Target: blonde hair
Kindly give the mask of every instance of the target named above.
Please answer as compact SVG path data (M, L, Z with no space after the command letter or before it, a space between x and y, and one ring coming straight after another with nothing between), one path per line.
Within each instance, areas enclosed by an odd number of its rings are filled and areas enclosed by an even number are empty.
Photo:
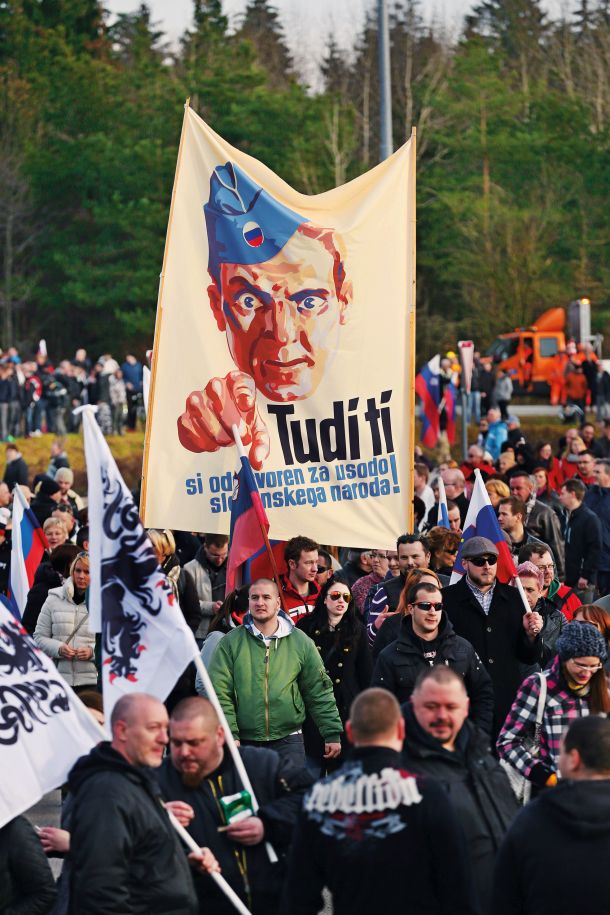
M156 552L161 554L165 559L175 553L176 547L175 540L172 531L167 529L162 530L156 529L148 529L148 535Z
M77 563L80 562L86 567L87 572L91 571L90 570L90 563L89 554L86 552L79 552L75 558L70 566L70 577L72 577Z
M510 490L507 484L501 480L491 479L486 482L485 487L489 494L493 493L502 499L510 497Z
M62 519L55 517L51 516L44 521L43 526L43 531L46 532L49 528L57 526L60 527L65 534L67 539L68 535L68 531L67 527L65 523Z
M583 439L579 436L576 436L568 442L566 447L562 454L562 459L566 459L570 454L577 454L588 449ZM575 445L578 449L578 451L575 450Z

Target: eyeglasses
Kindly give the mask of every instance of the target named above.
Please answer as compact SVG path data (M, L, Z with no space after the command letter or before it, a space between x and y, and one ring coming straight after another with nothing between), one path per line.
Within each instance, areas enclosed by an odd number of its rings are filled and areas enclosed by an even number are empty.
M426 612L433 610L436 612L442 612L444 608L443 603L434 603L426 601L418 602L412 605Z
M327 572L329 569L323 566L318 566L317 569L317 573L320 574Z
M327 594L329 598L334 601L338 601L339 599L343 599L347 604L352 598L351 592L332 591Z
M482 567L486 564L490 566L496 565L497 561L497 557L492 555L493 556L483 556L468 558L467 561L478 567Z
M584 672L593 674L599 670L604 666L600 663L595 666L590 666L581 662L576 661L575 659L571 659L575 667Z
M373 551L369 554L371 559L380 558L378 559L383 559L387 558L387 554L385 552L377 551Z

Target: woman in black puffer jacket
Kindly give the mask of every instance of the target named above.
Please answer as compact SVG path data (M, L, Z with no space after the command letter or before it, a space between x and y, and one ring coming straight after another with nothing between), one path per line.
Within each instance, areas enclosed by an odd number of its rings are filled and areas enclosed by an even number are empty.
M351 704L357 695L369 686L372 673L372 661L364 626L357 616L353 597L347 584L331 580L322 588L312 612L298 621L297 627L306 633L316 644L327 673L332 681L336 704L343 726L348 719ZM330 765L324 759L324 742L312 719L308 715L303 726L303 733L306 755L312 771L333 770L344 761L346 742L345 735L342 735L342 755Z

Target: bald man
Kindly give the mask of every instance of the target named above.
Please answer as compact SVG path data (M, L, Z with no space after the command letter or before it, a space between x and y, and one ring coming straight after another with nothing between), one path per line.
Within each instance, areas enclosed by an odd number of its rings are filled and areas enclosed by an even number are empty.
M187 856L162 806L158 787L149 770L160 766L168 738L168 716L163 704L151 696L136 693L122 697L114 706L111 717L112 741L103 742L76 763L69 776L69 788L73 799L70 819L72 872L70 902L71 911L97 915L133 914L196 915L199 910ZM190 863L201 870L219 869L209 849L201 849L200 853L189 855Z

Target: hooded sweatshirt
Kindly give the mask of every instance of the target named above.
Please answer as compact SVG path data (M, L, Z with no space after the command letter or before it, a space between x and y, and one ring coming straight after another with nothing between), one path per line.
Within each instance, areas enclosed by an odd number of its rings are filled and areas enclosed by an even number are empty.
M545 791L519 814L509 831L498 857L492 911L497 915L565 915L585 910L604 915L610 913L610 882L605 864L610 855L610 780L567 780Z

